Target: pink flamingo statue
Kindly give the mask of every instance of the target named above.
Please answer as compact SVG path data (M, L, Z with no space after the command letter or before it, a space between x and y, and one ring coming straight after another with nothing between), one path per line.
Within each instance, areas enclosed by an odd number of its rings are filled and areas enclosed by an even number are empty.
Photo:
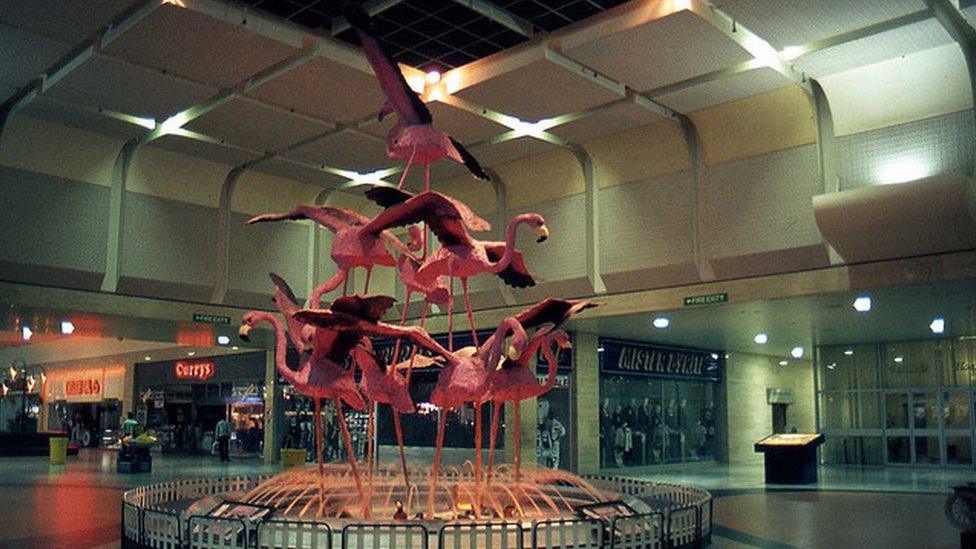
M513 218L509 224L504 242L474 240L466 230L472 223L467 213L458 206L459 202L436 192L424 192L389 207L372 219L369 226L375 230L384 230L389 228L423 222L434 232L442 244L419 269L416 274L416 280L421 284L428 284L440 276L457 277L461 279L466 311L474 342L478 346L477 333L467 283L468 278L483 273L492 273L497 275L507 284L514 287L529 287L535 284L536 279L526 268L522 254L516 248L515 240L518 226L524 223L538 233L540 243L548 238L549 232L541 215L533 213L522 214ZM449 303L449 335L453 329L451 300ZM449 285L453 295L453 284Z
M367 291L373 266L378 265L392 267L396 266L396 261L387 249L387 245L402 253L410 254L408 248L390 232L382 229L374 230L370 225L371 220L359 213L349 209L320 206L297 205L291 212L259 215L247 220L247 224L285 220L309 219L335 233L331 249L331 257L339 269L334 277L313 289L310 295L310 304L314 307L320 306L321 296L343 284L345 295L349 272L358 266L366 269L367 275L365 284Z
M351 438L342 408L343 402L360 411L365 410L365 404L356 387L353 369L343 369L343 360L359 342L362 337L355 334L317 329L314 337L312 355L308 360L303 361L298 371L291 370L286 363L286 342L288 337L280 320L269 312L251 311L243 316L239 336L247 342L251 330L260 323L270 323L274 328L276 337L275 362L278 373L300 393L313 398L315 404L317 460L322 473L321 399L334 399L347 450L347 455L364 509L364 516L368 518L370 514L353 451Z
M399 119L388 134L386 141L387 155L392 159L406 161L405 167L397 188L402 187L411 165L415 162L425 165L424 190L429 190L429 167L431 163L446 157L464 165L475 177L485 180L490 179L473 155L456 140L433 127L431 113L423 102L407 83L397 64L385 50L377 37L377 33L370 18L358 4L344 0L341 4L343 15L358 35L365 54L387 99L379 114L380 121L388 114L395 113Z

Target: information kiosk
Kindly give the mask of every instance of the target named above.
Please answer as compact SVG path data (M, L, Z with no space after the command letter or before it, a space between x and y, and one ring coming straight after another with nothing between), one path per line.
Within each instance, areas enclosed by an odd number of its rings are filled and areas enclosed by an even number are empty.
M817 482L817 465L816 448L825 442L823 434L791 434L774 434L759 441L755 445L755 451L765 454L765 483L770 484L808 484Z

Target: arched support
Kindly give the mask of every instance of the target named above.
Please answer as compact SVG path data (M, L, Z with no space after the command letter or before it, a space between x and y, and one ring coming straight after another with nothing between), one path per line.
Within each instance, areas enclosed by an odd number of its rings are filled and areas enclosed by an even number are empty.
M501 228L506 227L510 216L507 195L507 188L503 180L496 170L489 168L485 168L485 173L489 176L491 184L495 192L496 206L495 226ZM517 301L510 287L498 278L497 282L500 294L505 304L509 306L516 305Z
M825 92L820 84L814 79L810 79L817 134L818 163L823 193L839 192L840 188L837 172L837 150L831 109Z
M114 167L112 185L110 190L108 235L105 273L101 287L102 292L117 292L120 274L124 224L124 211L128 173L133 159L141 144L140 139L132 139L125 144L118 153Z
M957 43L961 49L966 63L971 87L974 106L972 112L972 121L976 128L976 30L959 8L959 1L945 0L924 0L936 18L947 32ZM974 166L976 166L976 148L970 153L974 159Z
M243 173L251 166L250 162L233 167L227 174L221 188L218 206L218 217L217 238L214 259L214 269L213 290L211 301L215 303L222 303L225 298L229 283L230 247L231 219L233 196L238 182Z
M607 289L602 279L600 270L599 227L599 192L595 175L595 168L592 158L582 145L567 141L564 146L575 156L580 165L583 174L585 187L586 266L588 279L595 294L606 293Z
M692 241L692 256L696 271L702 280L709 280L714 278L710 269L706 269L702 259L701 244L701 186L704 157L700 137L696 127L691 119L684 115L680 115L677 120L684 137L689 156L689 169L692 180L692 209L691 213Z

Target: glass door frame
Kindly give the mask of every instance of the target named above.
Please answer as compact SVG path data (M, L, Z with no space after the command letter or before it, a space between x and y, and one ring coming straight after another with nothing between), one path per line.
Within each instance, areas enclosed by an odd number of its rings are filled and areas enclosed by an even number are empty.
M941 438L940 443L942 455L942 466L952 468L976 468L976 429L976 393L972 387L943 387L939 389ZM948 393L960 393L966 396L969 424L968 428L952 428L945 425L944 410L948 403L946 397ZM968 438L970 443L971 464L948 464L948 439L950 438Z

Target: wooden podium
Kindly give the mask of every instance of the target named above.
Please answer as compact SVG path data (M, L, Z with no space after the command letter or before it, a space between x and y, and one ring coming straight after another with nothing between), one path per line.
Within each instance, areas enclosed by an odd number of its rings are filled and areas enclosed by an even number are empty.
M816 448L824 442L824 434L774 434L755 443L755 451L765 454L765 483L770 484L807 484L816 483L818 467L816 452Z

